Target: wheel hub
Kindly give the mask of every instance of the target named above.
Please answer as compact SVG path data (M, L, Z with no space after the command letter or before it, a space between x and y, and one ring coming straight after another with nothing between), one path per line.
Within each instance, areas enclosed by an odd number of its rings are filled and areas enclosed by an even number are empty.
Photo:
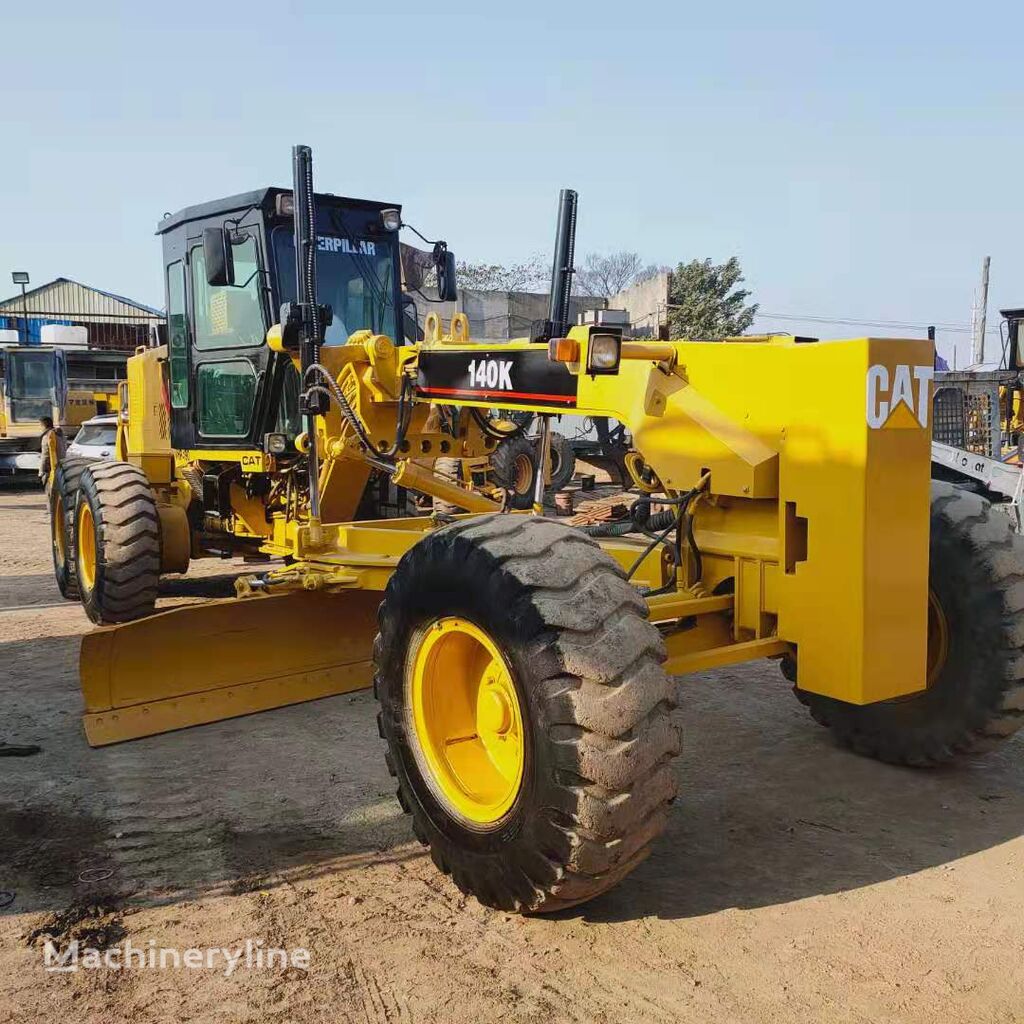
M928 604L927 641L927 684L929 688L934 684L946 663L948 657L950 631L947 617L934 591L930 587Z
M83 590L89 592L94 588L96 575L96 552L94 519L89 504L81 499L77 515L77 556L79 581Z
M62 496L58 494L55 499L53 521L54 543L60 565L63 566L66 561L66 553L65 536L66 526Z
M407 685L412 744L417 760L435 796L455 815L475 827L494 826L510 811L522 785L525 761L524 718L508 661L488 634L466 619L454 616L439 619L418 633L411 647Z
M521 454L516 459L514 464L515 468L514 486L516 493L525 493L529 490L532 477L532 464L529 456L525 454Z

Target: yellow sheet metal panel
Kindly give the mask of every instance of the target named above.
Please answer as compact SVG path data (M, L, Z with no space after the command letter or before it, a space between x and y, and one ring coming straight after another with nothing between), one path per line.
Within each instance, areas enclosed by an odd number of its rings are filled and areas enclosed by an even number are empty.
M798 645L800 688L858 704L900 696L924 688L925 674L929 509L931 343L924 341L863 339L796 346L783 378L755 362L750 370L777 404L782 425L779 516L784 545L782 571L778 574L779 634Z
M695 485L705 469L711 471L716 493L753 497L774 497L777 489L777 450L755 434L719 400L731 389L743 389L742 357L730 354L731 345L679 343L680 363L677 372L664 372L643 361L622 361L618 375L579 377L577 412L582 415L608 415L628 424L638 448L666 486L682 490ZM695 363L707 368L699 373L700 381L691 378L688 352L692 351ZM713 389L706 386L719 374L726 374Z
M167 351L166 346L138 352L127 361L129 407L128 414L128 455L133 456L170 454L169 413L163 378L163 366Z

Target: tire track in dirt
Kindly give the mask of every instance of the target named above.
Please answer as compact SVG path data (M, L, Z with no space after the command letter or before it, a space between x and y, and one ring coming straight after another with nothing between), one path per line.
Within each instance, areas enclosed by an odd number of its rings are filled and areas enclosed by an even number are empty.
M225 865L215 826L191 776L182 764L169 765L143 744L118 744L104 751L109 789L109 819L115 829L107 840L107 849L122 884L132 890L181 889L214 883L225 878Z

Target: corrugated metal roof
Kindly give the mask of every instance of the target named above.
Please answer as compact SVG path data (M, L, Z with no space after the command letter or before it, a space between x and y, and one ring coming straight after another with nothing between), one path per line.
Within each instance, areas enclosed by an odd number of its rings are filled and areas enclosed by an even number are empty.
M162 311L119 295L89 286L65 277L60 278L26 291L24 298L19 294L0 302L0 312L20 315L26 306L30 317L35 313L66 315L81 322L102 321L105 316L121 320L127 317L143 315L147 317L164 315Z

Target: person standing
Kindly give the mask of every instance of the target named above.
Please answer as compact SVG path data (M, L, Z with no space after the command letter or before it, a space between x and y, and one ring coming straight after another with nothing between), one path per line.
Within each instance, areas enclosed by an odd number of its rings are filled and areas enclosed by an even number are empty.
M52 418L48 416L40 417L40 423L43 430L41 441L41 455L39 471L39 478L48 491L52 473L56 471L56 467L64 457L66 449L66 441L60 426L55 426Z

